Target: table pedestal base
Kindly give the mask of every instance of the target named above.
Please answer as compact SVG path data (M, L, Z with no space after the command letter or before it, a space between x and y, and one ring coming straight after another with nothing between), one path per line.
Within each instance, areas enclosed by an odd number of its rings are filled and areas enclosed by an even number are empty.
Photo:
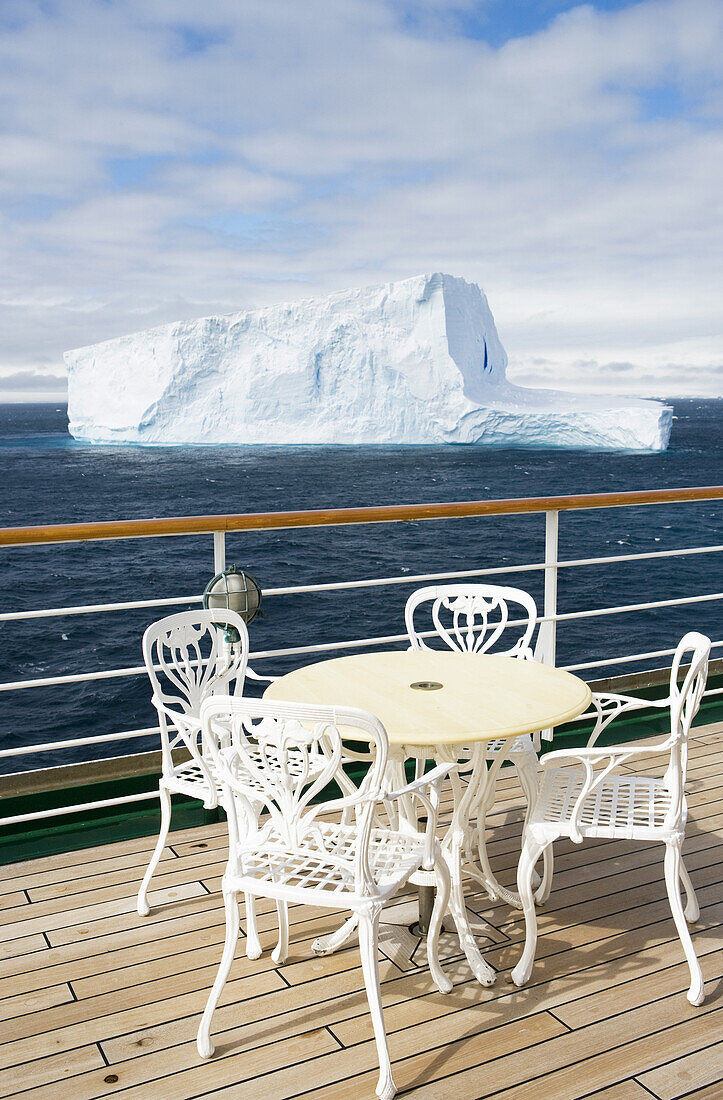
M436 891L434 886L421 885L417 887L418 901L418 908L419 912L417 921L412 924L410 930L414 935L423 936L427 936L429 930L434 904Z
M381 953L403 971L426 966L426 936L419 935L414 929L417 913L417 900L411 899L385 907L380 921L379 948ZM465 959L465 952L458 935L452 915L449 911L444 918L445 932L440 935L439 946L440 960L443 966L462 963ZM473 912L469 911L466 918L478 945L488 949L498 946L505 941L505 937L489 926Z
M419 938L426 938L428 934L436 895L435 886L419 885L417 889L418 896L417 900L418 910L418 917L409 927L410 934ZM448 912L443 919L439 935L455 933L455 926L451 916Z

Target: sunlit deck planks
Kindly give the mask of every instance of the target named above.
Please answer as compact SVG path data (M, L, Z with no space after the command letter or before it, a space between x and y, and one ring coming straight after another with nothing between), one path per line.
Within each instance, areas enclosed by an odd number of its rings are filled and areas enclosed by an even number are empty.
M65 1100L118 1096L126 1100L186 1100L203 1096L270 1100L296 1096L355 1100L374 1095L377 1062L356 945L321 960L310 955L312 937L337 926L339 917L322 910L293 908L291 958L284 968L275 968L268 953L254 963L238 956L215 1020L216 1058L203 1064L194 1049L197 1024L220 957L224 926L219 886L225 853L223 825L172 834L172 845L158 871L152 916L142 919L135 914L135 893L154 841L152 837L0 868L0 1097ZM709 995L703 1008L691 1008L684 995L689 981L664 890L661 848L614 842L558 845L553 895L541 913L538 958L530 987L516 991L503 980L521 951L521 914L469 892L469 907L488 923L479 944L501 975L493 989L478 986L448 940L448 969L456 987L446 998L433 989L421 949L410 959L414 941L401 930L410 917L403 901L388 914L403 925L387 932L381 965L386 1021L397 1084L407 1097L438 1100L494 1096L504 1100L574 1100L594 1094L604 1100L675 1099L715 1100L723 1095L723 738L710 726L691 742L687 862L702 908L694 937ZM505 776L491 826L490 852L503 880L511 883L518 851L522 800L514 778ZM262 901L260 923L265 948L275 941L276 913Z

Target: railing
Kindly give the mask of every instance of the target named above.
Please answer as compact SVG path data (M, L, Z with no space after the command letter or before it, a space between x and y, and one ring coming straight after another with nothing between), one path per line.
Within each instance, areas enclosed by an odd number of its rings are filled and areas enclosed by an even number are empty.
M540 572L544 575L544 596L536 654L547 663L555 664L557 623L721 600L723 592L558 613L557 596L560 571L586 566L721 553L723 544L563 560L557 556L560 512L637 506L690 503L723 499L723 486L537 498L319 510L6 528L0 530L0 546L14 547L73 542L211 534L213 538L213 563L215 573L226 567L226 533L242 532L528 514L545 514L545 550L544 561L488 568L336 581L263 590L265 598L307 593L429 583L438 581ZM156 599L1 612L0 623L58 616L89 615L143 608L164 608L201 602L201 596L195 594ZM0 682L0 692L13 692L53 686L144 675L143 665ZM407 635L395 634L262 650L250 653L250 661L403 643ZM0 758L32 755L84 746L145 738L158 731L153 727L1 749ZM0 826L158 797L156 791L1 818ZM673 648L618 655L565 666L570 671L582 671L669 657ZM723 646L723 639L713 641L715 650Z

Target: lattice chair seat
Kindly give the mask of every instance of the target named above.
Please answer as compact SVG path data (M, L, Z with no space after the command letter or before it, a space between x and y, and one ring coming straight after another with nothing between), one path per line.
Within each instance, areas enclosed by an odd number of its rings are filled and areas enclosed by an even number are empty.
M356 826L319 825L319 837L323 838L322 851L316 846L302 845L295 852L278 845L281 839L270 833L266 842L268 846L262 854L252 852L246 855L241 851L239 856L241 872L245 875L283 887L320 890L332 895L355 890L354 862L359 845L359 834ZM422 864L424 839L422 834L409 834L382 829L373 829L369 836L368 857L371 872L382 898L393 892ZM337 899L326 902L335 906L340 905ZM324 903L317 898L317 904Z
M561 768L544 773L538 800L530 823L531 831L542 838L548 833L556 837L567 833L572 835L574 825L583 837L642 839L656 839L656 833L663 829L666 818L672 808L673 797L664 780L652 777L611 774L585 799L576 811L576 805L586 781L584 769Z
M492 758L503 749L506 755L513 756L523 754L533 754L535 771L537 767L537 752L534 746L532 735L524 734L511 740L499 739L490 740L486 746L486 756L488 760ZM461 746L460 758L465 758L472 755L473 749L471 745Z
M218 776L216 766L212 758L205 757L202 764L194 759L184 763L175 765L172 775L162 780L169 789L203 800L206 806L219 804L223 805L223 786ZM283 765L293 775L299 775L304 765L300 755L290 752ZM264 787L254 776L248 775L248 787L261 793ZM312 777L324 767L325 761L321 757L312 763ZM260 751L251 747L250 756L258 766L262 761ZM280 767L282 763L271 755L267 762L272 766Z
M309 706L216 696L202 706L203 741L213 761L221 786L229 824L229 856L222 882L226 915L226 936L222 961L198 1031L198 1051L203 1058L214 1054L210 1034L213 1015L232 964L239 932L238 894L275 898L279 914L280 938L272 959L283 964L288 950L287 903L294 902L348 909L358 917L362 967L380 1064L377 1094L383 1100L391 1100L395 1092L383 1020L377 956L379 919L383 904L419 870L435 871L438 891L429 931L427 952L431 975L442 993L453 988L439 966L438 937L450 890L450 876L435 833L441 785L454 764L441 765L395 792L386 787L388 744L386 732L375 716L352 708ZM427 813L425 832L379 827L378 805L390 806L402 798L419 798ZM364 743L368 769L345 769ZM333 783L343 794L338 798L320 802ZM286 765L292 754L301 765L292 772ZM340 729L357 749L344 748ZM265 812L260 816L253 804L259 797ZM324 759L323 771L315 768L320 757Z
M526 940L522 957L511 973L514 984L523 985L529 980L534 960L537 932L532 873L536 860L561 836L580 844L587 837L615 838L660 842L665 845L664 872L670 907L689 967L691 981L687 996L692 1005L701 1005L705 995L701 971L687 924L698 920L699 910L693 887L681 854L687 815L685 792L688 736L705 688L711 641L695 631L683 636L672 661L669 698L654 701L612 694L593 695L593 701L598 717L586 748L552 751L541 760L542 777L538 798L527 820L517 879L525 917ZM603 730L620 714L652 706L668 708L670 715L670 734L655 744L598 746L596 742ZM655 777L619 771L641 756L659 758L665 774ZM681 897L681 883L687 896L684 909ZM682 669L685 673L681 687L678 682Z
M487 743L486 752L488 758L504 749L507 754L513 756L520 754L533 754L536 768L537 754L534 745L532 735L528 734L515 738L511 742L501 739L496 739Z
M211 793L206 772L198 762L192 759L186 763L176 765L172 775L163 778L162 783L169 789L181 794L199 799L208 807L210 802L209 795ZM212 791L213 805L218 804L221 793L220 785L214 781Z

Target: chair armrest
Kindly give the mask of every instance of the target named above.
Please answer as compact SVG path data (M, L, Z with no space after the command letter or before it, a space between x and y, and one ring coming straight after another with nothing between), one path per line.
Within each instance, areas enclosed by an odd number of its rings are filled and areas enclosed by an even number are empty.
M393 792L382 792L378 800L388 802L410 795L419 799L427 811L427 821L424 837L423 869L428 870L433 869L436 843L436 829L439 800L439 793L442 783L449 773L458 766L455 762L441 763L424 775Z
M539 760L540 769L545 769L552 765L562 765L575 762L594 764L608 758L626 758L638 755L647 755L658 751L667 752L670 748L670 742L667 736L663 741L653 745L621 745L597 746L556 750L546 754Z
M152 702L158 712L163 714L169 726L184 738L201 729L201 724L199 719L187 714L180 710L168 707L157 695L153 695Z
M437 791L448 772L456 767L456 762L436 766L433 770L396 791L388 792L382 789L365 792L355 792L339 798L326 801L324 805L324 811L343 809L370 803L389 802L410 794L418 797L428 804L430 800L423 792L430 786Z
M458 766L455 762L441 764L403 787L395 791L383 793L379 800L386 801L396 800L405 795L415 794L433 785L438 787L446 776Z
M245 672L246 677L255 681L261 681L270 683L279 679L279 676L264 676L257 673L247 665Z
M646 709L650 707L661 708L669 708L670 702L668 697L658 700L650 700L618 694L601 692L592 694L592 703L596 717L595 725L588 741L588 748L592 747L602 732L616 719L622 714L635 710Z

